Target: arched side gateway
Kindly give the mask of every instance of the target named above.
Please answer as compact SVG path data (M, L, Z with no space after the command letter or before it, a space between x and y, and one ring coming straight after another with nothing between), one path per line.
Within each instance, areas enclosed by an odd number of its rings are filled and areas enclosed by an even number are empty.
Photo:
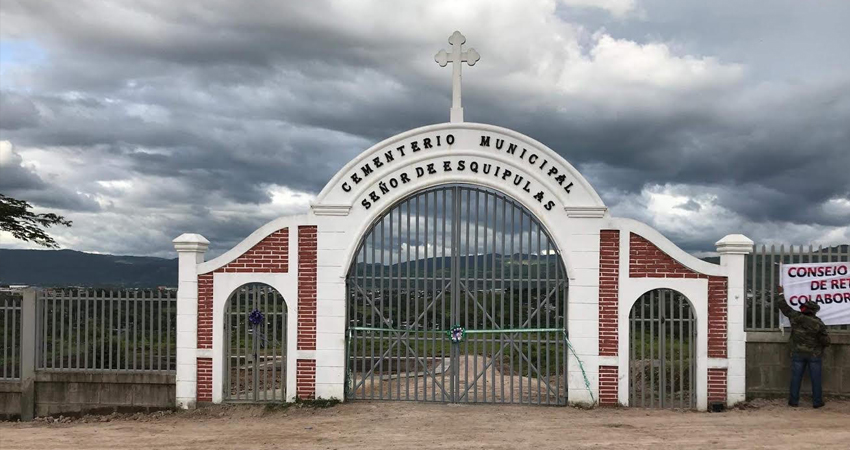
M519 133L490 125L466 123L447 123L410 130L371 147L340 170L320 192L307 215L283 217L268 223L225 254L205 263L206 238L188 233L174 240L179 256L177 401L186 408L199 402L222 401L224 307L228 294L240 284L259 281L275 287L287 301L288 321L287 360L286 399L378 396L406 397L409 379L412 399L416 377L429 381L428 400L457 401L479 401L486 401L560 404L566 402L629 404L629 313L633 299L650 289L676 289L692 301L697 326L695 375L696 407L705 410L710 402L735 403L744 399L743 258L753 243L741 235L730 235L718 242L721 265L709 264L682 251L652 228L634 221L612 218L597 194L576 169L548 147ZM527 338L504 332L476 336L490 344L490 353L452 349L442 343L415 348L412 329L400 334L405 325L433 335L455 325L467 324L469 329L494 330L493 302L488 299L486 321L463 322L465 312L484 311L470 300L466 310L461 292L473 297L509 297L517 292L532 293L533 300L520 304L527 309L545 289L504 290L513 282L508 274L485 283L481 272L458 271L451 259L481 252L500 261L513 252L471 251L452 232L445 255L438 252L436 262L448 262L449 269L436 272L448 281L434 288L433 269L428 265L431 290L415 289L419 277L398 289L399 267L385 267L371 259L371 237L385 221L410 214L410 199L429 197L432 211L435 192L443 215L431 212L428 232L433 233L433 220L446 221L446 233L471 222L462 220L466 203L448 201L455 191L485 196L526 216L555 251L569 285L569 302L557 305L566 323L555 323L553 328L566 328L574 351L563 366L563 347L545 354L559 357L557 365L541 364L527 352L519 357L524 366L505 364L503 357L522 353L512 345L502 346L507 334L528 346ZM427 323L397 305L383 321L370 305L390 297L381 284L362 279L373 274L396 278L395 301L399 290L422 296L420 306L432 314ZM540 380L542 390L511 390L507 383L502 397L501 374L512 370L535 383ZM477 376L468 380L453 374L469 356L486 358ZM442 360L445 371L447 383L437 387L434 374ZM501 217L496 227L485 225L501 247ZM472 274L484 287L469 287L461 278ZM447 305L432 306L433 301L445 290ZM400 246L380 240L383 249L397 252ZM385 374L373 385L371 367ZM360 327L385 328L392 331L368 331ZM479 361L465 367L475 373ZM518 258L536 259L533 253Z
M696 407L696 350L697 330L694 310L687 297L672 289L655 289L642 294L633 305L629 313L629 405L638 407L692 409Z
M224 320L224 369L222 387L223 400L231 402L278 402L286 400L287 358L287 314L286 303L280 293L272 287L262 283L250 283L239 287L230 294L225 307Z
M466 184L450 184L427 188L399 201L375 221L362 238L347 275L348 335L347 399L411 400L468 403L474 402L561 405L566 403L567 373L567 278L560 252L547 231L528 209L499 191Z

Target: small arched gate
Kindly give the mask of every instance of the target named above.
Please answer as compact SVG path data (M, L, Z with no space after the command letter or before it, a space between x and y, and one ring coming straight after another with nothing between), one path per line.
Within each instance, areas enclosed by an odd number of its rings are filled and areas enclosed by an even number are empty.
M445 185L421 191L397 203L373 224L362 240L347 276L348 330L348 398L473 403L512 403L562 405L567 401L567 347L564 339L567 321L567 276L558 248L533 213L508 196L490 189L466 185Z
M224 401L260 402L267 401L286 401L286 347L287 307L282 295L273 287L260 283L252 283L241 286L230 295L225 310L225 370L223 383Z
M636 301L630 312L630 335L629 405L639 407L692 409L696 407L695 388L696 368L696 320L692 306L687 298L679 292L669 289L655 289L644 294Z

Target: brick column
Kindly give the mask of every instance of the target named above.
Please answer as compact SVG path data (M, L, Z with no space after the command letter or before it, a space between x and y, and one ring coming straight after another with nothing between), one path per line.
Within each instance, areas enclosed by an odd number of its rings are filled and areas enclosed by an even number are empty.
M197 318L197 349L212 349L213 295L213 273L198 275L198 295ZM212 402L212 359L208 357L197 357L197 385L196 390L198 402Z
M618 366L599 366L599 404L602 406L615 406L619 404L618 391Z
M618 338L619 334L618 321L619 284L620 232L616 230L602 230L600 234L599 281L599 357L610 356L618 357ZM599 365L599 405L615 405L619 404L618 395L618 367L614 365Z
M197 358L197 402L212 402L212 358Z
M317 226L298 226L298 299L297 350L316 350L317 298ZM302 399L313 399L315 395L316 365L315 359L299 358L297 362L296 385L296 395Z
M297 379L296 394L299 399L306 400L315 399L315 393L316 363L315 359L298 359L297 364L296 375Z
M727 277L711 276L708 281L708 358L727 358L727 315L728 311L727 300Z
M727 369L723 368L710 368L708 371L708 404L717 403L726 403L727 393Z

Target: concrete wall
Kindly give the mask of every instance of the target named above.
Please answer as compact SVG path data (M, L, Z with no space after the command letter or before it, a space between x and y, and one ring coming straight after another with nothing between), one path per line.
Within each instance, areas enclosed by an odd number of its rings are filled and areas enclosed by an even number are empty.
M20 399L21 395L20 390L20 383L4 381L0 383L0 419L15 417L20 415Z
M791 358L788 344L789 332L783 334L777 331L768 332L747 332L746 381L748 398L759 397L785 396L789 393ZM832 345L826 350L823 361L823 387L825 395L850 396L850 333L832 332L831 337ZM801 395L811 395L811 387L808 375L805 375Z
M73 373L48 372L35 374L35 415L39 416L125 409L156 409L173 408L175 404L175 374L143 373L130 374L108 373ZM20 416L20 383L5 383L0 383L0 418L14 418Z

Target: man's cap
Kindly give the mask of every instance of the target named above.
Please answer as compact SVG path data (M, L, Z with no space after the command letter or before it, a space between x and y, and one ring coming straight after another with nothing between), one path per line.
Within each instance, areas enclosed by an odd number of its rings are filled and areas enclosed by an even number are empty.
M819 304L811 300L807 300L803 305L800 305L805 308L807 312L812 312L810 313L816 314L820 309L820 308Z

